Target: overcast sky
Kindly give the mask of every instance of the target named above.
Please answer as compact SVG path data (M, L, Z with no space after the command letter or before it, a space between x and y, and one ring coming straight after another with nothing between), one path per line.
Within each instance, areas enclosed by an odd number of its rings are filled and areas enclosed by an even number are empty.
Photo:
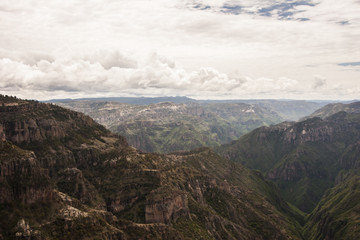
M0 5L0 93L26 98L37 99L118 96L186 96L205 99L283 98L292 99L360 99L360 0L316 0L312 1L298 0L145 0L18 0L1 0Z

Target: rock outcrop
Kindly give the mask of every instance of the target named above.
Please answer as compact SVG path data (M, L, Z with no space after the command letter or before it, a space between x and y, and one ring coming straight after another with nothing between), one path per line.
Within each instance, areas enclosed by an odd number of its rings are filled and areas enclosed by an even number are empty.
M106 210L106 205L104 199L102 199L95 187L84 177L82 171L76 168L65 168L67 169L61 170L57 173L56 184L58 190L78 199L83 203L88 205L94 208L99 209Z
M176 191L164 187L152 191L147 197L146 201L145 210L145 219L146 223L168 223L175 222L181 216L189 216L188 200L186 194L180 191Z
M7 141L6 140L6 136L4 131L4 127L1 123L0 125L0 143Z
M28 240L35 239L41 239L40 232L35 230L31 229L28 223L24 219L20 219L17 224L14 230L15 230L15 238L18 239L24 239Z
M34 153L29 151L25 151L8 142L6 142L0 145L0 159L1 157L0 166L0 203L11 203L16 202L27 205L39 202L47 202L52 200L52 188L49 177L46 170L41 168Z

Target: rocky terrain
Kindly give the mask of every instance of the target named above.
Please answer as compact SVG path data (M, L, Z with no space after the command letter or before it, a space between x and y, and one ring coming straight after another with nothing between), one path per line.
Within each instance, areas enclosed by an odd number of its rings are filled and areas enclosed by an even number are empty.
M317 117L298 122L286 122L270 127L261 127L233 142L227 145L218 148L217 152L229 159L239 162L253 169L258 169L264 173L267 178L275 182L281 190L286 200L293 204L305 212L311 212L327 189L331 188L336 183L336 179L342 170L347 170L359 168L359 160L360 118L359 113L347 113L342 111L323 119Z
M167 155L144 153L129 146L124 138L109 131L85 115L54 105L22 100L5 96L0 96L0 149L0 239L302 239L302 230L300 224L304 222L304 217L300 212L282 200L275 186L264 179L261 173L250 170L237 163L232 162L221 157L208 148L203 148L187 152L178 152Z
M112 131L126 137L130 145L147 152L154 152L167 153L180 150L189 150L199 147L213 147L221 145L237 139L241 136L260 126L268 126L282 121L288 119L297 119L306 115L320 107L322 105L316 103L301 101L273 101L269 100L244 102L234 101L235 102L210 101L198 101L189 99L185 99L184 103L177 103L165 102L142 105L129 104L117 102L110 102L95 100L91 100L57 101L56 104L87 114L100 124L102 124ZM121 98L120 100L132 103L137 103L135 98L131 100ZM157 99L150 99L146 101L140 97L141 103L153 102ZM176 98L168 100L180 100Z

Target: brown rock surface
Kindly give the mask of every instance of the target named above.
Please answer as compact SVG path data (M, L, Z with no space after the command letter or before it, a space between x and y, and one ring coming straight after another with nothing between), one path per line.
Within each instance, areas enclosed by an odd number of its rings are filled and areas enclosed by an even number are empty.
M184 216L189 215L188 201L186 194L179 191L174 191L165 187L163 187L153 191L147 196L145 213L145 217L146 223L166 223L175 222L179 216Z
M3 160L0 163L0 203L10 203L15 201L20 202L23 204L31 204L37 202L44 202L52 199L52 187L50 183L50 179L47 173L47 171L41 168L33 152L25 151L9 143L6 142L0 146L1 150L0 158Z

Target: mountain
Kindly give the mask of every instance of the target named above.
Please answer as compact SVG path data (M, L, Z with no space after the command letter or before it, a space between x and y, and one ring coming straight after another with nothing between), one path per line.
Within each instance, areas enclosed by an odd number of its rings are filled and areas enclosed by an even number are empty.
M326 105L329 101L316 101L294 100L277 100L267 99L261 100L249 99L247 100L198 100L198 102L203 103L244 103L248 104L257 105L263 108L267 109L276 113L281 117L283 121L296 121L304 117L309 115L318 109Z
M292 101L285 101L267 100L259 101L261 100L254 102L255 103L261 106L277 113L283 119L287 121L296 121L303 117L308 115L318 109L326 103L313 102L309 101L294 100Z
M167 102L147 105L137 105L114 102L88 101L69 101L65 102L57 102L58 105L87 114L100 124L102 124L112 131L123 135L128 140L129 144L144 151L151 152L167 153L180 150L189 150L195 148L207 146L212 147L229 142L238 138L242 135L260 126L273 124L281 121L281 118L274 112L262 107L255 105L240 103L205 103L201 104L195 103L179 104Z
M347 104L339 103L329 104L317 110L306 118L319 117L324 119L336 113L343 111L350 113L360 113L360 102L352 102L354 103Z
M234 104L242 103L252 105L257 105L268 110L277 113L283 120L290 121L296 121L311 114L315 111L329 103L334 102L329 100L322 101L288 100L260 99L245 99L223 100L198 100L186 97L176 96L178 97L120 97L98 98L63 99L55 99L44 101L48 103L58 103L63 106L68 107L73 107L74 103L72 102L83 102L87 101L92 102L114 102L141 105L147 105L168 102L179 104L197 103L201 105L206 104ZM345 100L343 103L347 103Z
M208 148L203 148L186 152L177 152L166 155L142 152L128 145L124 138L111 132L85 115L55 105L17 99L0 95L0 239L7 239L254 239L302 239L300 223L304 221L302 213L281 199L275 185L265 180L259 172L247 169L240 164L224 159Z
M298 122L284 122L280 124L268 127L261 127L242 137L238 140L226 145L219 147L216 151L221 155L234 161L239 162L250 168L259 170L265 174L267 179L271 180L277 184L286 200L305 212L311 212L317 204L326 190L334 186L336 178L342 170L348 170L360 167L359 159L360 119L360 113L353 113L339 112L324 119L317 117Z

